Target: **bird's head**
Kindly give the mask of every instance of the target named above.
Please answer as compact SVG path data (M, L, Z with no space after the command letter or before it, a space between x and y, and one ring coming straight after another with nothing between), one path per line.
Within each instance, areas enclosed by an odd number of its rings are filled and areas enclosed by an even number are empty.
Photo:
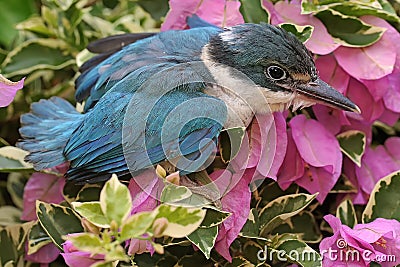
M234 69L246 75L263 93L272 111L288 109L291 105L295 109L319 103L345 110L359 112L359 108L347 98L319 78L311 53L307 49L294 35L278 27L267 24L241 24L225 30L212 38L203 51L203 59L218 83L224 80L231 79L231 86L238 86L235 75L228 69ZM240 93L250 94L249 88L245 88L246 92Z

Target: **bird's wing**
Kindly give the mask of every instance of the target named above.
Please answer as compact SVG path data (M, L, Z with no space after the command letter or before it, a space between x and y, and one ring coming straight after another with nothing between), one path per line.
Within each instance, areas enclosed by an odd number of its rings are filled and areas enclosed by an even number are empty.
M208 42L210 37L222 30L214 27L204 27L182 31L169 31L160 33L150 37L138 40L132 37L135 42L123 47L119 43L117 46L122 49L111 55L107 54L95 57L82 66L82 73L76 81L76 92L75 97L80 103L86 99L85 109L86 111L93 107L103 95L122 79L135 70L150 65L168 63L177 64L191 60L200 60L201 48ZM114 44L115 39L109 39L100 44L98 50L102 52L102 47L107 50ZM93 44L92 50L95 49ZM147 35L141 36L146 37Z
M74 132L65 149L65 155L70 162L70 169L67 174L68 179L83 182L95 182L106 179L113 173L126 174L142 170L166 159L180 159L183 155L190 159L177 166L183 169L192 171L200 168L212 151L218 135L226 118L226 107L224 103L199 91L181 90L175 90L169 92L156 101L153 107L147 107L146 99L138 103L135 102L135 95L109 91L87 116L79 128ZM192 102L205 101L213 104L208 106L198 105L192 106Z

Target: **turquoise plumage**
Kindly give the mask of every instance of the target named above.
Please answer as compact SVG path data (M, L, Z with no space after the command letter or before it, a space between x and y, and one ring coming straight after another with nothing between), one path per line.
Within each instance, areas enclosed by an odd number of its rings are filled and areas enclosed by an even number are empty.
M183 85L185 77L193 77L197 75L190 68L186 68L183 75L181 69L173 70L174 66L189 62L201 62L200 56L202 47L208 42L210 37L222 31L214 27L193 29L182 31L168 31L136 42L125 47L92 68L88 68L77 80L76 99L80 101L86 100L84 114L78 114L68 102L56 97L34 104L31 113L22 116L22 127L20 132L24 140L17 145L31 153L26 159L33 163L37 170L52 167L66 161L70 161L70 168L66 175L71 180L82 182L95 182L108 179L112 173L128 175L132 172L140 171L154 164L165 160L166 156L161 145L161 129L169 112L182 103L190 99L203 97L212 98L202 92L205 85L202 81L203 77L197 77L200 81L192 83L166 93L157 101L152 110L146 108L152 90L161 92L166 85L156 81L153 88L142 88L143 101L136 105L134 114L128 114L132 129L137 139L137 145L132 141L132 151L124 153L122 140L124 117L130 102L137 90L152 76L163 70L170 69L169 77L181 76ZM199 142L206 137L215 142L226 116L226 107L222 101L215 99L217 104L211 107L202 107L204 113L218 114L218 121L203 118L199 118L187 124L179 135L182 154L195 158L201 149L210 144L204 144L199 147ZM145 129L135 128L135 120L139 120L144 116L149 116ZM213 79L204 67L203 74L207 79ZM164 149L175 140L165 140ZM145 149L139 141L143 139L147 140ZM126 157L130 158L129 170L126 161ZM180 122L176 121L175 126L179 127ZM53 126L57 123L57 131ZM35 123L41 121L40 125Z

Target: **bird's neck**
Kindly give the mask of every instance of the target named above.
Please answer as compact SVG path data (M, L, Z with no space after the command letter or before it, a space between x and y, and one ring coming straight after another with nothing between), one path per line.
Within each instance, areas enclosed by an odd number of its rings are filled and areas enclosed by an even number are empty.
M250 96L249 94L252 90L248 87L256 85L248 83L248 81L232 75L232 68L215 62L210 58L207 44L202 51L201 57L202 61L209 71L215 80L215 84L207 86L204 92L209 95L221 99L226 105L228 109L228 117L224 126L225 128L240 127L246 127L250 124L255 113L260 113L255 109L254 105L250 105ZM262 109L260 104L256 109Z

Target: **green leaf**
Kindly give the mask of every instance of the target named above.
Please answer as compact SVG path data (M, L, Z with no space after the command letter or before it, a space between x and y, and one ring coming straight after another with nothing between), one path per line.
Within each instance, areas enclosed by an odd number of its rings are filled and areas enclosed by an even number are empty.
M75 0L60 0L56 1L53 1L64 11L66 11L71 8L71 6L75 3L73 2L78 2Z
M332 5L330 8L339 12L345 15L360 17L360 16L369 15L382 18L382 19L390 21L399 23L400 21L399 17L394 13L389 12L383 9L371 7L371 6L362 5L350 2L340 4Z
M4 266L8 262L12 261L17 264L20 258L24 256L24 251L26 238L29 230L33 224L32 222L28 222L29 223L11 225L4 228L0 230L0 266Z
M215 244L216 239L218 234L218 226L212 226L214 227L203 228L199 228L187 236L188 239L201 250L207 259L209 259L211 251Z
M83 202L87 202L98 201L100 197L100 194L102 189L102 185L100 184L85 184L85 186L81 189L79 191L76 197L76 201Z
M325 10L333 6L338 5L345 5L349 3L352 4L365 6L378 9L382 9L382 7L379 2L380 1L374 0L354 0L350 1L336 0L322 0L316 1L302 0L302 9L301 14L308 14L312 13L315 14L319 12L320 11Z
M110 262L106 262L100 261L95 263L91 265L89 266L91 267L115 267L114 263Z
M73 206L74 210L78 212L81 216L85 218L93 224L99 227L104 228L109 228L110 226L109 224L110 222L104 214L98 201L93 201L91 202L72 202L71 205Z
M302 1L303 14L307 14L311 13L316 14L324 10L331 9L339 12L344 15L358 17L366 15L370 15L382 18L383 19L395 22L399 22L399 17L397 16L395 11L387 1L356 1L351 1Z
M364 211L362 217L363 223L367 223L372 221L377 218L395 219L400 221L400 172L395 172L383 178L377 183L371 193L370 198Z
M51 238L48 235L38 221L36 221L33 225L29 232L28 241L28 255L36 252L41 248L46 245L52 242Z
M282 224L275 228L271 233L271 235L276 234L281 234L288 233L295 234L299 240L309 243L318 243L322 239L322 235L319 229L319 225L316 222L314 216L311 212L306 211L302 211L302 212L288 219Z
M300 26L295 24L289 23L281 23L283 24L279 24L279 26L289 32L290 32L296 36L300 41L304 43L305 42L310 38L314 29L314 27L310 25L308 25Z
M348 199L346 199L338 206L336 212L336 217L340 218L341 223L348 226L352 229L357 223L357 219L355 210L352 202Z
M19 253L13 241L11 236L9 234L6 229L1 229L0 232L0 266L4 266L7 262L11 261L16 262L19 257Z
M361 158L365 151L366 141L366 136L363 132L355 130L350 130L337 135L337 136L340 146L342 152L346 155L359 167L361 167Z
M106 261L111 262L123 261L127 262L130 260L126 253L125 249L120 245L122 244L112 243L113 245L110 250L106 253L105 258Z
M258 24L261 22L269 23L269 15L263 7L262 9L261 1L259 0L240 0L241 5L240 6L240 12L243 16L245 22L248 23L254 23Z
M225 163L226 163L233 159L237 154L238 153L244 137L246 128L242 127L237 127L235 128L231 128L224 130L220 133L219 142L218 141L221 158Z
M64 53L64 52L68 47L66 43L59 39L33 39L27 41L16 47L8 54L1 67L4 74L7 74L7 76L26 75L38 70L46 69L55 70L66 68L67 66L75 64L75 59L71 56Z
M201 208L192 208L171 206L164 204L162 204L154 211L157 212L156 218L166 218L168 221L167 227L163 233L164 235L176 238L181 238L187 236L198 228L203 220L206 214L205 210Z
M337 42L345 46L356 47L363 47L368 46L378 41L386 29L378 27L363 22L359 19L355 17L349 16L342 14L334 10L328 9L318 12L315 16L323 22L329 32L335 40Z
M187 187L183 186L179 186L169 183L167 184L166 184L161 194L161 202L168 203L173 203L189 198L192 194L192 193Z
M330 193L357 193L358 189L353 185L347 176L342 173L334 186L330 191Z
M249 216L246 222L241 231L241 235L247 237L255 238L259 237L260 228L260 224L258 212L256 208L252 208L249 214Z
M228 218L231 214L231 213L223 211L220 210L212 206L207 206L206 209L206 213L205 217L200 226L200 228L208 228L216 226L220 224Z
M50 28L57 28L59 19L58 10L50 8L44 5L42 5L41 8L41 16L48 26Z
M49 28L44 22L41 17L32 17L18 24L16 27L19 30L31 31L32 32L49 36L55 36L55 33L49 29Z
M316 198L317 194L312 195L306 194L293 194L280 197L268 203L260 212L260 224L261 236L264 236L270 232L279 225L286 220L291 217L297 214L305 208Z
M100 202L101 208L103 212L108 219L109 223L113 220L120 226L124 220L128 217L131 211L132 205L132 201L130 193L127 187L120 182L115 174L113 174L110 180L107 181L100 194Z
M8 175L7 184L7 190L11 197L12 201L14 205L21 209L23 209L23 200L24 188L27 181L27 178L21 173L11 173Z
M32 165L25 162L24 158L29 153L21 149L11 146L0 147L0 172L26 171L30 171L34 169Z
M120 238L121 242L122 241L132 238L137 238L147 232L152 225L155 218L157 214L156 212L142 212L135 214L124 221L121 227Z
M153 0L138 0L137 3L154 18L154 19L159 20L166 15L169 9L168 2L167 0L151 1Z
M253 264L249 261L243 257L242 256L238 256L233 258L231 263L228 263L223 266L226 267L244 267L253 266ZM265 267L270 267L269 265L265 264L266 265L261 265Z
M385 11L392 14L396 14L396 11L390 3L389 1L385 0L378 0L379 3L384 11Z
M315 267L322 266L322 260L320 255L314 250L305 243L301 241L297 240L285 240L273 251L277 254L278 260L285 261L290 260L288 261L294 262L304 267Z
M36 13L36 7L34 1L19 0L8 1L10 0L0 0L0 4L1 8L0 10L1 24L2 22L0 33L0 43L4 44L6 47L10 46L12 42L15 38L19 32L15 28L15 24L27 18L32 14Z
M90 252L94 254L104 254L108 251L104 248L106 244L103 241L98 235L91 233L81 233L77 235L73 235L65 236L65 239L71 241L74 246L79 250Z
M20 222L20 219L22 212L21 210L13 206L11 206L5 205L7 206L1 206L0 209L0 225L3 226L11 225Z
M58 205L45 203L38 200L36 202L36 210L38 218L40 224L52 240L55 245L62 251L62 244L64 241L62 237L68 234L73 233L83 232L83 228L79 218L72 209Z

